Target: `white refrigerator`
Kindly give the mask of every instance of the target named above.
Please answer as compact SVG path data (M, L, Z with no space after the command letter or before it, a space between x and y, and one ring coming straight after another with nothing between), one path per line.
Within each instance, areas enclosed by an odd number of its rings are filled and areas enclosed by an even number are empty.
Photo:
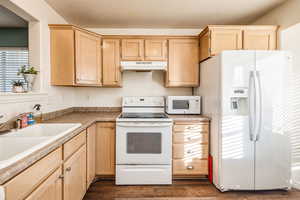
M291 57L288 52L280 51L225 51L205 61L200 64L200 87L195 89L195 95L202 95L202 106L203 114L211 117L210 154L212 157L213 167L213 183L220 191L237 190L257 190L290 189L291 160L289 132L289 115L290 111L289 104L291 100L290 81L289 77L291 72Z

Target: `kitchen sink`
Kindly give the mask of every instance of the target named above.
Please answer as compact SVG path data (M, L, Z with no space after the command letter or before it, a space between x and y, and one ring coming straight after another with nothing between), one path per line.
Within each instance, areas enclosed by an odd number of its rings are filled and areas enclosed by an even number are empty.
M45 124L47 123L38 124L34 125L18 130L14 130L5 134L0 135L0 169L7 167L13 164L39 150L50 144L58 139L59 139L81 126L81 123L53 123Z
M0 135L0 139L2 137L51 137L61 135L63 135L72 131L81 126L81 124L79 123L40 123L42 124L38 124L27 127L22 129L16 130L14 130L6 134Z

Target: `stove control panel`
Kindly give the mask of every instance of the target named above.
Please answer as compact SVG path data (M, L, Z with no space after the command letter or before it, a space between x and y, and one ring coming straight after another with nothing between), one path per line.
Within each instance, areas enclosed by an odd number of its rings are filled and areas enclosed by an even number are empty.
M159 107L164 107L165 103L164 97L140 97L134 96L136 97L123 97L122 102L122 106L129 107L137 107L135 106L142 107L154 107L152 106Z

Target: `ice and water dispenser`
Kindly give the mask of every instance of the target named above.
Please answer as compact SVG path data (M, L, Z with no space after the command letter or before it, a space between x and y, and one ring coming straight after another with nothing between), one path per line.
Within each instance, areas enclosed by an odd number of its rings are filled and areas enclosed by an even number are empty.
M231 110L234 113L232 114L241 115L248 115L248 88L242 87L235 87L233 88L232 89L232 93L230 98Z

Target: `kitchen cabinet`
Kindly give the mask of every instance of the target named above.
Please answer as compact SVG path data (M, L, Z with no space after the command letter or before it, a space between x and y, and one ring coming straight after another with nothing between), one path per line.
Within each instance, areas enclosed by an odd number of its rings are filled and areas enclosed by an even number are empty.
M37 189L28 196L25 200L62 200L63 191L62 188L62 171L61 167L60 167L43 182Z
M115 134L116 129L115 127L115 123L97 123L96 145L96 175L103 176L114 176L115 174Z
M168 70L166 74L166 87L195 87L199 85L199 46L199 41L196 39L169 39L169 50L168 57L169 61L168 66Z
M142 39L122 39L122 51L121 56L122 60L132 61L136 61L143 60L144 58L144 40Z
M76 30L75 31L75 40L76 44L75 46L76 60L75 64L76 78L76 84L80 84L86 85L84 84L90 85L88 84L95 85L101 85L101 50L100 46L101 42L101 38L98 36L93 35L82 31Z
M142 60L149 61L166 61L167 59L167 39L153 38L142 38L140 39L122 39L122 60L126 61L144 61Z
M120 59L120 40L118 39L103 39L103 43L102 47L103 53L103 86L121 86L121 80Z
M47 182L47 177L51 175L51 173L57 169L60 165L62 161L62 148L58 148L44 157L28 168L21 173L16 176L3 185L3 191L5 195L5 200L23 200L29 195L41 184L46 180ZM42 187L44 186L39 186Z
M86 144L85 144L77 151L64 163L63 168L64 173L63 194L64 200L82 200L86 192L86 174Z
M209 122L185 121L179 121L174 123L173 130L173 174L174 178L191 177L195 177L204 176L208 175L208 165L209 143Z
M146 39L145 42L145 60L148 61L166 61L167 59L167 40L163 39Z
M95 153L96 155L96 124L92 124L87 130L87 188L90 186L93 181L95 177L95 171L96 163L95 161L96 157Z
M101 36L95 33L70 25L49 25L50 29L51 39L50 47L51 45L51 85L72 86L101 86Z
M229 26L217 25L210 25L203 30L199 35L200 45L200 52L199 56L201 61L202 61L221 52L225 50L276 50L276 44L277 26L251 26L253 25L245 26L235 26L227 25Z
M276 48L277 39L276 37L277 33L276 31L276 27L266 29L263 27L260 29L259 30L257 26L256 28L248 27L243 30L243 49L248 50L275 50Z

